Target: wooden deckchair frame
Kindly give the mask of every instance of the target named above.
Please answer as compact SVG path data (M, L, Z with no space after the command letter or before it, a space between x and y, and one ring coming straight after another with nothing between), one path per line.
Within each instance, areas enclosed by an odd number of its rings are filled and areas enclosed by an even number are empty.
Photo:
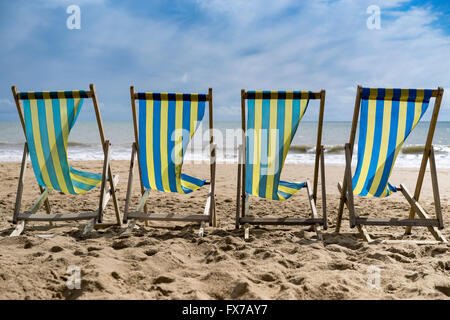
M324 147L322 144L322 133L326 92L323 88L320 92L313 92L309 100L315 100L320 99L320 105L316 149L313 186L307 178L306 188L311 211L311 218L259 218L249 217L249 196L245 191L246 167L245 159L246 149L246 104L245 102L248 98L248 93L245 89L241 89L241 96L242 136L242 145L238 147L239 152L237 182L237 188L236 211L235 228L239 229L242 224L245 228L244 235L245 240L249 238L249 225L309 225L316 231L318 239L322 241L322 235L321 226L325 231L327 228L326 196L325 176ZM316 207L318 183L319 170L320 168L321 181L322 201L323 217L319 218Z
M48 198L51 191L50 189L39 185L41 194L30 209L24 212L20 212L22 199L24 182L27 165L27 160L29 155L27 142L25 142L22 160L13 218L13 224L18 225L10 236L18 236L23 232L26 221L45 222L49 222L52 226L52 222L61 221L68 221L91 220L84 229L82 235L84 236L94 228L98 229L116 225L121 226L120 212L116 194L116 186L118 182L118 176L113 176L109 161L109 153L110 141L105 139L103 125L94 84L90 84L90 90L86 91L87 97L92 99L104 154L104 161L101 186L100 190L99 209L93 212L75 213L68 214L56 213L52 214ZM22 127L26 139L25 122L23 110L20 101L20 94L16 86L12 86L12 91ZM116 218L116 223L103 223L103 213L111 197L113 201ZM38 214L36 213L44 204L47 214ZM106 182L109 181L109 189L106 191ZM106 177L113 177L112 179Z
M408 242L419 243L447 243L446 239L439 230L444 228L437 177L434 150L432 143L441 103L444 90L440 87L432 91L432 95L435 99L434 106L422 159L414 195L402 184L397 188L405 198L411 207L408 219L386 218L361 218L357 213L355 209L352 181L351 162L360 110L362 97L361 97L363 87L358 85L349 143L345 145L346 167L343 182L338 184L338 188L341 195L336 226L336 232L339 233L341 227L344 204L349 210L349 220L351 228L357 227L363 239L370 243L377 243L381 242L386 243ZM407 228L405 234L409 235L413 226L418 226L427 227L437 241L394 240L376 240L372 239L365 227L367 225L392 226L403 226ZM436 215L437 219L431 219L429 215L418 202L428 161L430 162L430 169ZM416 213L420 219L414 219Z
M141 194L141 198L135 212L129 212L129 207L132 189L134 174L134 165L136 156L139 154L139 139L136 100L138 100L138 93L135 92L134 86L130 86L130 90L135 142L134 140L132 147L127 192L123 220L124 225L131 219L125 232L131 232L134 227L137 220L143 220L147 226L147 221L165 221L200 222L200 229L198 234L201 238L204 235L205 223L208 222L210 226L216 227L215 193L216 153L216 147L214 143L213 126L213 101L212 88L208 89L207 99L209 107L209 126L210 160L210 180L206 182L210 187L203 214L163 214L153 213L149 214L146 202L149 198L151 189L145 190L142 179L141 172L141 165L138 157L138 164Z

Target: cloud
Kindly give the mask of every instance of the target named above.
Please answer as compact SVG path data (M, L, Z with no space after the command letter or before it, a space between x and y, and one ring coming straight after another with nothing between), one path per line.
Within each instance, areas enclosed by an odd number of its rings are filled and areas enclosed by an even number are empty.
M327 89L326 120L350 120L357 84L366 86L434 88L439 86L450 88L450 60L450 36L434 25L440 16L431 6L411 6L409 1L376 1L381 9L381 30L368 30L366 26L366 9L374 1L325 1L211 0L172 1L170 8L155 7L154 2L140 2L139 10L120 2L98 0L86 10L82 6L82 30L72 31L65 29L65 10L41 9L38 15L25 5L20 7L20 15L9 10L9 25L4 25L4 34L15 35L8 38L0 37L8 48L0 48L0 65L8 77L1 80L0 95L6 96L10 80L30 89L54 89L86 88L89 82L95 81L100 100L105 103L104 119L130 119L128 86L134 84L137 90L153 91L206 92L208 87L213 87L216 119L240 119L240 107L240 89L305 90ZM450 119L450 91L444 95L442 119ZM318 109L313 105L305 119L315 119ZM48 7L56 6L61 2L54 0L45 0ZM75 4L87 1L68 1ZM23 46L31 40L31 47Z
M1 99L0 100L0 120L2 120L7 117L14 117L15 114L17 114L16 108L14 103L10 100L5 98Z
M187 83L189 78L188 73L184 73L180 80L181 82L186 83Z
M45 6L54 7L66 7L70 5L88 6L106 4L108 0L37 0L37 2Z
M241 113L241 107L239 106L221 106L217 111L216 109L215 115L221 117L236 117L236 115L240 115Z
M0 99L0 105L4 105L11 106L13 105L13 102L11 100L7 99Z

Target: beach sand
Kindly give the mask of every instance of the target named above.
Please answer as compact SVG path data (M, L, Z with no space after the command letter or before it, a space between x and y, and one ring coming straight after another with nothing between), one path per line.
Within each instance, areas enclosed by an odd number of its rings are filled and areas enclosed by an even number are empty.
M217 169L216 205L218 228L207 227L204 238L197 238L198 224L152 223L147 228L140 222L131 235L122 235L123 227L94 231L85 239L80 238L80 231L86 223L57 223L53 228L44 223L29 223L21 237L8 238L13 229L11 221L20 167L20 163L0 163L0 299L308 299L450 299L450 245L382 244L367 244L359 236L356 229L349 229L347 209L345 209L342 234L334 234L339 198L336 185L343 177L343 167L328 166L326 170L329 229L324 234L324 242L317 241L316 234L304 226L250 228L250 241L243 240L243 230L234 230L236 191L236 165L218 164ZM152 191L148 204L151 211L166 213L202 213L208 188L187 195L167 194ZM305 188L287 201L279 202L252 198L250 202L251 213L258 216L272 216L307 217L310 211ZM356 199L356 207L361 215L369 214L373 217L407 217L409 206L399 193L385 199ZM53 212L80 212L97 209L98 188L84 196L68 196L52 193L49 199ZM426 228L415 228L411 237L402 237L404 228L368 227L369 232L376 238L434 239ZM450 207L450 171L438 170L444 219L448 227L442 231L450 239L449 217ZM128 161L112 161L113 172L120 175L118 194L121 211L124 207L129 165ZM397 185L402 182L413 192L418 170L406 169L395 169L390 182ZM286 165L283 175L291 181L301 181L305 178L312 179L312 167ZM38 196L38 188L30 166L27 177L22 209L28 208ZM78 266L81 271L81 290L69 290L66 284L68 266ZM429 174L427 174L421 198L424 208L434 215L434 208ZM207 165L185 164L184 171L200 178L209 178ZM75 168L101 172L101 162L73 162ZM135 179L131 209L135 209L139 198L138 179ZM368 285L374 274L379 269L380 288ZM105 213L105 219L113 220L114 214L111 201ZM39 234L55 234L50 238L40 238ZM318 210L321 215L321 201L319 193Z

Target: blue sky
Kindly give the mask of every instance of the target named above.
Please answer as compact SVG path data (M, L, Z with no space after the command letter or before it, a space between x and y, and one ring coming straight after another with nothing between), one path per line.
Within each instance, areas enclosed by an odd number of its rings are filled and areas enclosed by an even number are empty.
M238 120L240 115L240 89L305 90L327 89L325 120L351 121L356 86L430 88L441 86L446 89L440 119L450 121L450 1L402 0L341 0L276 0L174 0L170 1L62 0L0 0L0 71L0 120L18 120L10 89L14 83L22 91L86 89L91 81L96 85L104 119L131 121L129 86L134 85L138 90L159 92L206 92L208 87L214 87L215 120ZM65 8L75 3L81 7L81 30L70 30L65 26L68 15ZM366 7L377 4L381 10L381 30L368 30ZM316 115L314 110L304 119L313 120ZM90 119L88 112L81 119Z

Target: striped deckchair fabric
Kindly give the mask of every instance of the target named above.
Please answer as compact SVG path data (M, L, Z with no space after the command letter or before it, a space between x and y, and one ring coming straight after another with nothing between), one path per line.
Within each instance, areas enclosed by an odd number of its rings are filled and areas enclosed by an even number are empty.
M361 108L359 138L358 144L357 167L352 179L354 195L377 197L386 197L397 191L395 187L388 183L396 158L404 142L420 120L427 109L432 95L432 90L412 89L384 89L362 88L361 99Z
M305 182L299 183L280 181L281 172L289 149L300 122L307 108L312 92L306 91L247 91L248 109L246 136L246 176L245 191L249 194L263 198L282 201L287 199L305 186Z
M181 173L183 158L190 140L199 126L205 114L205 103L208 99L206 94L158 93L138 93L139 107L139 160L141 168L141 178L144 188L167 192L174 192L184 194L197 190L205 184L205 180L201 180Z
M25 129L32 166L39 185L68 194L84 194L101 183L102 175L76 170L68 165L67 145L70 132L74 125L82 107L83 99L89 97L86 91L78 91L38 92L20 92L20 98L23 102Z

